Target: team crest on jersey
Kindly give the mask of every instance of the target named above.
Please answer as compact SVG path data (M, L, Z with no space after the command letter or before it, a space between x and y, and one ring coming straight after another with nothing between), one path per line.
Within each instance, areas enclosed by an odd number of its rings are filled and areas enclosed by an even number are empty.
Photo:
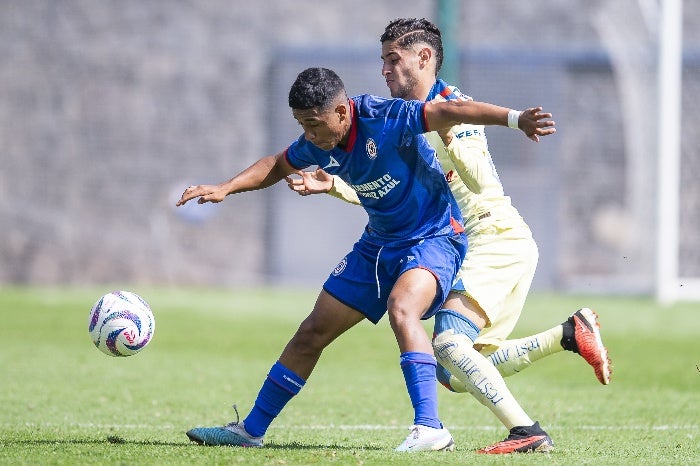
M345 269L347 265L347 257L344 257L341 261L335 268L332 273L335 277L341 274Z
M366 151L368 156L370 160L374 160L376 158L377 154L377 147L375 142L372 138L368 138L367 142L366 143Z

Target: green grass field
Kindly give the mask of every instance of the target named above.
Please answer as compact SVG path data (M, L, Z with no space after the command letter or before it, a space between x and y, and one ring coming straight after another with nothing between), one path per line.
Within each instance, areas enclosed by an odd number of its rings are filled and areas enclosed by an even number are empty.
M183 433L193 426L222 424L236 417L229 405L237 403L242 416L247 413L270 366L315 300L316 291L260 290L251 291L132 289L151 303L157 322L154 339L140 354L127 358L110 358L93 347L87 332L87 315L94 301L110 289L73 290L0 288L0 464L262 464L266 465L349 464L381 465L454 464L633 464L637 465L700 464L700 305L686 303L662 309L647 299L535 294L530 298L514 336L522 336L558 324L580 306L594 307L600 315L604 339L613 360L613 382L607 388L599 385L590 367L576 354L559 352L506 381L531 417L538 420L555 440L556 450L547 455L483 456L473 452L506 436L507 432L488 411L467 394L452 394L440 388L441 417L454 436L458 447L454 453L397 454L391 450L403 440L412 421L412 411L398 364L398 350L386 319L376 327L365 322L338 340L326 352L303 391L287 407L267 433L265 449L203 447L190 443Z

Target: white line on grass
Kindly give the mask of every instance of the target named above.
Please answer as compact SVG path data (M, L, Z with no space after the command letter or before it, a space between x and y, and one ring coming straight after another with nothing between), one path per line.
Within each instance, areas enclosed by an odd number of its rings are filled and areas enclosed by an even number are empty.
M54 428L58 427L71 428L110 429L151 429L155 427L162 429L185 429L186 426L177 426L170 424L108 424L86 423L34 423L28 422L21 424L25 427L36 428ZM548 425L546 430L591 430L595 431L616 430L636 430L640 431L655 430L669 431L700 430L700 425L588 425L567 427ZM384 425L337 425L333 424L323 425L278 425L271 426L271 430L280 429L325 430L330 429L354 431L369 430L406 430L408 426ZM501 430L501 426L450 426L449 430L458 431L482 430L486 431ZM3 423L3 428L17 427L17 424Z

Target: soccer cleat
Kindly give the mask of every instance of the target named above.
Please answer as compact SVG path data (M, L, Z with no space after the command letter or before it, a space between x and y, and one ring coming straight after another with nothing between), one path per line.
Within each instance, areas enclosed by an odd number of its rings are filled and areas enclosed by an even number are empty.
M541 429L539 422L535 422L532 426L517 426L511 429L508 437L502 441L477 451L477 453L484 454L498 454L544 452L549 452L553 450L554 446L551 439L545 431Z
M263 447L263 437L253 437L245 431L243 422L239 422L238 410L234 404L237 417L237 421L229 423L222 427L202 427L194 428L186 432L189 439L201 445L216 446Z
M561 344L564 348L579 354L593 367L596 376L602 385L606 385L610 383L611 376L612 372L611 367L611 362L607 350L603 344L600 332L600 327L597 314L592 310L588 308L582 308L574 313L564 324L564 337Z
M454 451L455 446L454 441L449 431L445 428L438 429L421 425L414 425L409 428L411 432L407 437L402 444L397 447L395 451L403 452L424 451Z

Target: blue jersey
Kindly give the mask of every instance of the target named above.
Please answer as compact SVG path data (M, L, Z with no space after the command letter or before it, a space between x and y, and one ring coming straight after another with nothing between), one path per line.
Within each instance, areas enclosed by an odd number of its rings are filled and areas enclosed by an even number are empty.
M346 148L337 147L329 151L321 150L302 136L287 148L286 157L290 165L298 169L316 165L333 175L337 175L354 189L369 217L369 223L362 238L378 245L417 240L430 237L448 235L463 231L461 214L448 185L434 150L422 134L428 130L424 117L424 102L387 99L369 95L361 95L350 99L352 121L350 137Z

